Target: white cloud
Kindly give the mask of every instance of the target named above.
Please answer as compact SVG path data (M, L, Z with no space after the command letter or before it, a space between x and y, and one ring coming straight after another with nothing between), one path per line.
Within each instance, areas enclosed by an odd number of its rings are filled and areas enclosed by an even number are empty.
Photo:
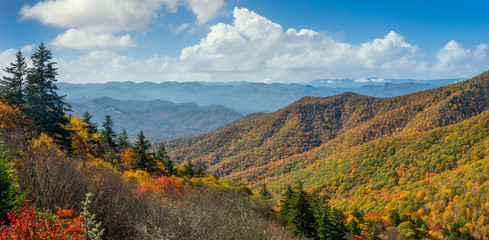
M52 42L53 45L57 47L64 47L78 49L92 49L96 48L100 49L121 48L125 48L136 45L129 34L122 36L115 36L112 34L106 33L102 33L86 32L81 30L73 29L69 29L64 33L57 36Z
M224 0L187 0L188 8L192 10L196 16L197 17L197 21L200 25L201 24L205 23L213 19L217 16L219 10L225 6L225 4Z
M258 75L257 79L269 77L276 81L302 81L319 78L340 77L360 77L367 74L373 76L381 74L390 76L400 70L406 71L418 68L422 64L417 60L420 56L420 51L417 47L405 42L404 38L395 32L391 32L383 38L379 38L359 45L353 45L333 40L330 36L310 30L304 29L298 31L294 29L283 30L281 26L251 11L244 9L235 8L233 14L235 19L232 25L220 23L211 27L210 33L199 44L182 49L180 60L187 66L189 71L197 72L201 71L240 72L245 71L253 75Z
M469 76L475 74L480 71L483 66L484 60L486 56L486 50L488 49L488 45L484 44L480 44L476 47L475 51L468 49L464 49L460 44L453 40L449 41L443 49L439 50L436 56L438 61L434 67L434 70L438 72L453 71L460 76Z
M353 81L356 82L363 83L370 82L370 80L364 77L356 79Z
M43 24L69 28L77 28L86 31L107 33L106 32L114 33L123 31L144 30L153 19L157 16L155 12L159 9L163 1L161 0L106 0L102 1L98 0L45 0L32 6L26 5L21 10L22 19L32 19L41 21Z
M54 46L81 49L105 48L103 49L116 48L123 48L135 45L129 33L122 36L115 36L114 33L140 31L144 31L158 18L158 12L161 8L163 4L172 12L176 12L179 6L185 6L195 14L199 24L205 23L215 18L221 8L225 6L224 0L102 0L44 0L32 6L26 5L19 11L23 19L30 19L37 20L46 25L69 28L66 32L57 36L53 43ZM189 27L181 24L177 31L181 31Z
M76 60L60 62L59 69L67 69L59 78L63 81L158 81L246 81L301 82L318 79L355 78L366 81L363 76L378 77L373 81L380 82L387 78L415 78L420 79L450 77L467 77L485 69L483 65L486 58L487 45L480 44L475 50L464 49L455 42L450 42L437 55L438 63L429 63L424 59L426 54L416 46L406 41L403 36L391 31L386 36L359 44L352 44L335 40L331 36L308 29L297 30L293 29L284 30L281 26L247 9L235 8L233 12L234 20L232 24L219 23L211 26L208 34L199 43L182 49L179 58L155 56L149 59L137 60L105 51L95 51ZM93 69L90 76L85 77L87 68Z
M0 76L3 72L3 69L9 65L9 63L15 60L15 54L17 50L12 49L8 49L1 52L0 53L0 67L1 71L0 72Z

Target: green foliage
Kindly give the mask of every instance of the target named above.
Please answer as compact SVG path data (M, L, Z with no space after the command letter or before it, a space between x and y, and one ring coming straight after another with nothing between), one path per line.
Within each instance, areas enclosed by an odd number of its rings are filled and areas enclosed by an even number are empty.
M114 149L116 148L115 137L116 139L116 134L113 128L114 126L114 122L110 115L105 115L105 120L102 125L103 128L101 132L101 143L105 144L109 149Z
M195 169L194 169L195 167L191 160L189 159L185 164L183 167L183 174L189 176L189 177L193 177L195 174Z
M87 111L85 111L82 116L82 122L83 122L87 124L87 130L89 134L94 134L98 132L98 127L96 123L92 121L92 117L94 117Z
M260 187L259 195L265 199L271 199L272 197L271 193L269 192L265 183L263 183L261 189Z
M172 161L166 150L164 145L162 144L160 144L154 154L154 156L157 161L162 163L166 171L166 174L169 176L175 175L177 171L176 172L175 166Z
M331 208L328 203L322 203L318 208L318 238L322 240L338 240L347 239L346 236L349 232L346 226L346 221L344 213L340 209Z
M16 185L15 181L10 174L10 164L5 155L5 151L0 148L0 221L7 221L7 212L14 208L18 203L16 196L17 192Z
M281 211L279 211L279 217L284 224L286 225L287 229L292 236L302 236L310 238L316 236L316 220L314 212L313 200L309 194L303 189L302 183L298 183L295 190L289 189L283 194L283 199L281 207Z
M0 81L0 100L7 103L14 105L19 105L24 103L23 88L25 83L25 79L27 72L27 65L25 61L25 58L20 50L15 55L16 58L14 63L10 63L10 66L2 70L7 74L7 75L4 75ZM8 75L11 75L10 78Z
M116 145L117 145L119 149L123 149L129 147L130 145L129 138L126 129L122 129L121 133L119 134L118 135Z
M151 173L157 171L156 168L156 164L154 160L148 151L150 149L151 145L144 135L143 131L139 131L141 132L138 134L136 142L134 143L133 154L134 164L133 168L135 169L144 170Z
M407 221L408 222L403 222L398 225L397 228L398 232L404 236L409 238L416 239L421 239L422 237L415 227L411 222Z

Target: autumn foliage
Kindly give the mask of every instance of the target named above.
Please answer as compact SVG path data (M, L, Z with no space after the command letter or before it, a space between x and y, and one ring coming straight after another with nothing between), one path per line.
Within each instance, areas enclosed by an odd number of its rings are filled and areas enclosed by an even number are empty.
M16 107L10 105L6 103L2 104L0 104L0 128L6 130L12 130L25 124L25 120L24 116L20 110Z
M185 189L183 184L180 180L165 176L162 176L157 179L151 184L143 187L143 191L149 190L155 193L157 192L163 195L164 196L171 196L180 197L185 191Z
M9 225L2 224L0 227L0 239L19 240L59 239L60 240L67 239L80 240L84 239L83 234L86 230L82 227L83 219L81 215L73 218L73 210L63 210L58 207L57 209L56 216L51 218L44 214L37 213L33 207L29 207L27 203L24 204L26 205L18 207L18 209L8 213Z

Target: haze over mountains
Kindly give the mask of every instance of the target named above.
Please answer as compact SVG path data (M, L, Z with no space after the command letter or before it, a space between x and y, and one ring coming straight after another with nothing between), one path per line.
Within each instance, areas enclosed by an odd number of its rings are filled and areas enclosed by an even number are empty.
M439 223L446 225L471 219L482 219L483 223L489 219L484 206L477 198L487 202L489 163L489 100L489 71L460 83L390 98L376 98L348 92L330 97L305 97L284 108L249 121L224 127L217 131L193 137L173 140L166 143L173 158L179 163L190 159L208 164L211 172L227 178L245 182L256 187L265 182L279 193L285 189L286 185L301 180L307 188L328 196L334 204L356 206L368 212L386 212L393 208L402 209L406 214L415 213L434 224ZM474 223L475 231L480 232L486 231L484 224Z
M72 103L72 109L75 115L83 116L84 111L90 112L93 116L92 120L102 125L105 115L110 115L113 119L115 123L115 130L120 132L123 128L127 130L130 139L134 139L141 129L143 131L150 141L160 141L196 135L204 133L241 118L243 115L234 110L217 105L211 105L202 107L194 103L186 103L176 104L168 101L158 100L141 101L139 100L117 100L107 97L101 97L78 103Z
M107 97L119 100L154 100L159 99L179 103L194 102L201 106L217 104L234 109L243 114L247 114L255 112L270 112L275 111L305 96L330 96L347 91L351 91L366 95L378 97L390 97L409 93L461 81L463 79L452 79L427 81L405 80L351 79L344 79L340 80L319 80L304 84L258 83L245 82L223 83L183 82L166 82L158 83L146 82L142 83L124 82L111 82L99 84L79 84L59 83L60 94L67 95L67 99L71 102L83 102L94 98Z

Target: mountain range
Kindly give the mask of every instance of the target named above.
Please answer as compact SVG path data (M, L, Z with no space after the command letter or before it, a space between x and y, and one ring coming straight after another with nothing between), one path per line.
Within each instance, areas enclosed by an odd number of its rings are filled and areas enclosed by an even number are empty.
M86 111L90 112L93 116L92 120L101 126L106 115L110 115L115 123L114 129L120 132L123 128L127 130L130 139L134 140L141 129L147 138L152 141L160 141L196 135L204 133L234 121L244 116L232 109L216 105L200 106L194 103L186 103L176 104L168 101L158 100L143 101L135 100L117 100L107 97L101 97L78 103L71 103L72 107L73 113L80 116Z
M158 83L146 82L142 83L126 82L114 82L91 84L80 84L58 83L59 93L67 96L67 100L72 103L82 103L94 98L109 97L118 100L134 100L147 101L160 99L177 103L186 103L193 102L201 106L214 105L221 105L225 107L234 109L242 114L247 114L255 112L270 112L275 111L305 96L315 96L319 97L330 96L349 91L376 97L390 97L410 93L456 82L461 79L436 80L428 81L400 80L385 80L381 83L377 80L363 79L359 82L351 79L341 80L326 80L320 80L303 84L289 84L275 83L271 84L245 82L223 83L188 82L166 82Z
M364 211L386 214L394 209L409 215L422 218L433 225L442 224L447 226L456 222L463 224L480 236L489 230L489 199L487 195L489 188L489 99L489 72L485 72L471 79L450 85L390 98L378 98L347 92L329 97L305 97L273 113L265 114L223 127L218 130L198 136L172 140L165 143L173 159L179 163L189 160L206 163L209 167L209 171L220 176L244 182L256 188L265 182L279 194L286 186L300 180L307 188L330 199L331 203L338 206L355 206Z

